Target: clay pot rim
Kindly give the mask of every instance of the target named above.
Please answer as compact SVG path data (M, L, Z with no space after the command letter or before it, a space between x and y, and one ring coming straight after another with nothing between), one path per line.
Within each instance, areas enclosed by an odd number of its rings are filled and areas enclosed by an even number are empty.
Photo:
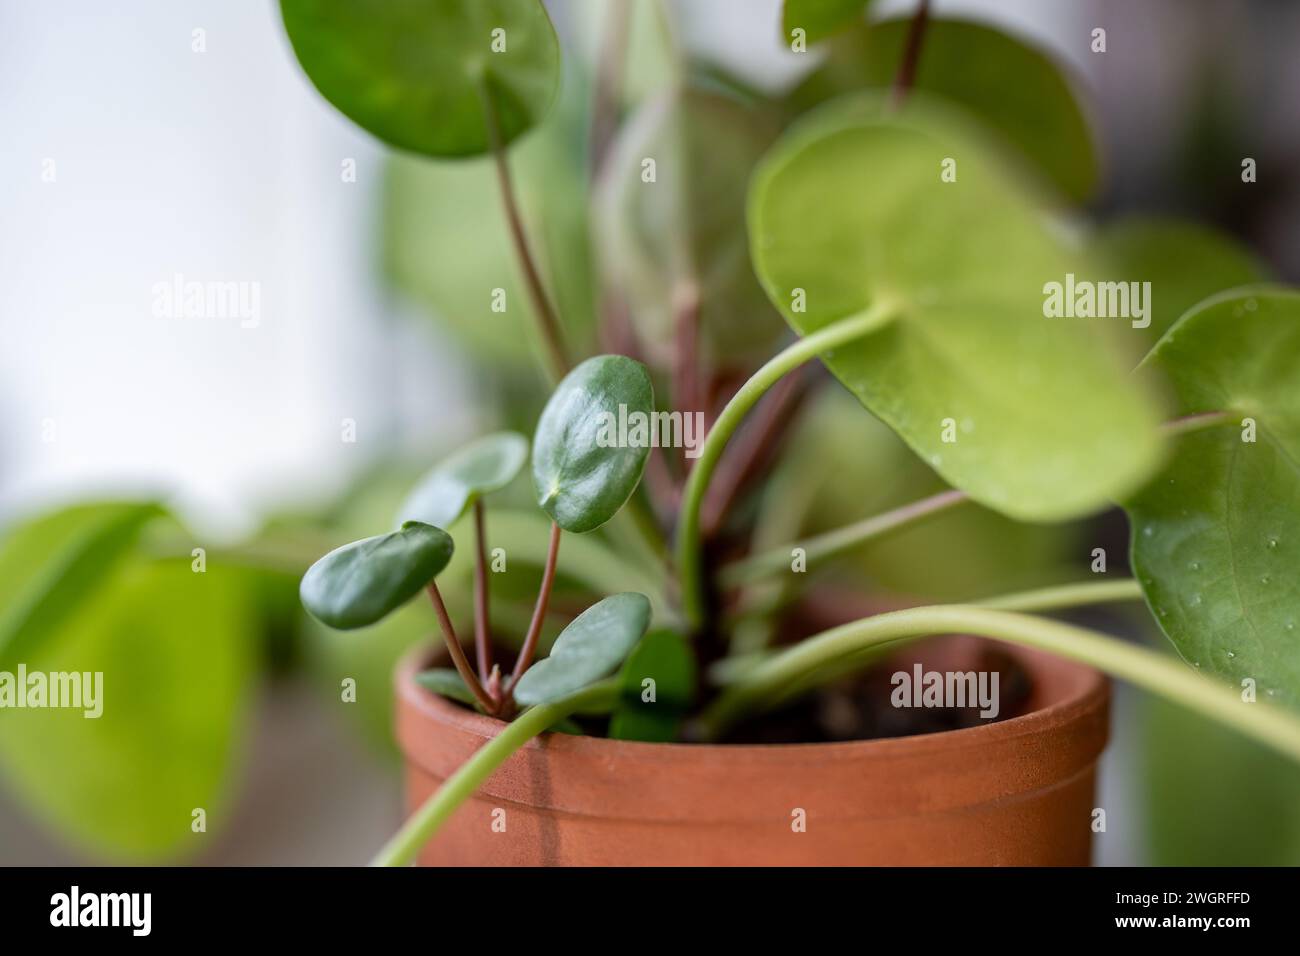
M748 763L765 758L787 761L793 756L891 759L981 748L1016 738L1043 734L1070 723L1082 712L1098 708L1110 694L1106 676L1087 665L1019 645L1005 644L1001 646L1035 677L1047 669L1066 676L1071 684L1068 691L1046 705L1018 716L965 728L897 737L827 742L719 744L709 743L658 743L573 735L549 731L529 741L524 748L546 747L550 751L597 758L635 750L637 759L677 760L689 755L692 759L733 760ZM403 703L430 719L485 741L495 737L507 723L478 713L426 690L414 681L415 674L429 664L431 647L419 646L404 654L395 672L396 692Z

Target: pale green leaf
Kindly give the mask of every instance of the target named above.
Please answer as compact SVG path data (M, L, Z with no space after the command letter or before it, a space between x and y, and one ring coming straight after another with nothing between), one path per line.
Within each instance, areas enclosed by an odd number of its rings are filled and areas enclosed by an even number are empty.
M1130 374L1115 337L1133 332L1127 319L1050 319L1045 313L1047 285L1088 269L987 157L978 140L945 111L910 107L906 117L880 117L870 102L865 113L836 105L781 141L760 168L751 187L750 226L754 262L769 295L797 331L804 335L880 307L892 317L883 328L822 356L829 369L863 404L895 430L942 478L992 509L1022 520L1061 520L1093 512L1139 486L1159 463L1158 407ZM942 177L946 161L955 161L955 182Z

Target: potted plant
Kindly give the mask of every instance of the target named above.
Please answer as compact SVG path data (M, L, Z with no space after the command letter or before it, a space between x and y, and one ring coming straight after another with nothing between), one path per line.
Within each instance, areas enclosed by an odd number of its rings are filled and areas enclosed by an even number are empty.
M604 254L604 353L578 361L513 187L509 146L545 117L560 79L559 42L539 0L281 1L287 33L310 80L347 116L396 147L436 158L491 155L544 364L556 382L529 441L512 431L488 435L437 465L414 490L392 530L329 552L301 580L303 606L333 629L363 628L427 591L447 658L409 657L398 671L398 736L406 757L412 815L377 863L1087 863L1094 826L1094 769L1107 734L1107 673L1195 710L1300 760L1300 660L1295 649L1299 405L1285 375L1300 354L1300 293L1263 284L1209 294L1176 318L1154 313L1150 282L1120 274L1105 234L1081 238L1050 220L1061 199L1085 194L1093 175L1082 116L1058 72L1038 53L979 25L927 17L863 25L860 3L839 19L789 0L782 27L794 50L843 29L847 50L781 101L759 104L676 73L673 85L616 134L617 98L596 90L590 145ZM919 606L862 582L834 607L806 583L811 570L948 510L978 507L1030 525L1096 515L1116 501L1130 518L1132 579L1106 575L1105 549L1091 549L1096 579L959 603ZM865 408L806 455L821 469L875 417L900 437L945 486L841 528L781 541L782 490L766 502L760 478L808 396L841 387ZM526 467L549 528L533 610L519 648L504 647L492 628L489 498ZM1184 661L1041 615L1095 603L1143 600ZM994 111L952 72L950 49L996 56L1039 94ZM457 628L437 581L456 547L446 528L472 517L473 628ZM541 656L553 592L579 546L586 601ZM673 195L659 178L704 170L723 160Z

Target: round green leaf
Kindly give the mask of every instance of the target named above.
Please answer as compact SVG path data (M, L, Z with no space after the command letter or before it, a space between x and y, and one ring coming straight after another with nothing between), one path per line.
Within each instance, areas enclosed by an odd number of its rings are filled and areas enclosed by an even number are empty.
M1132 527L1132 565L1158 622L1183 657L1197 667L1239 680L1254 679L1258 696L1300 705L1300 419L1300 394L1295 378L1300 362L1300 293L1265 286L1218 295L1187 314L1165 336L1142 364L1164 373L1175 391L1179 416L1218 411L1231 413L1228 423L1179 436L1165 470L1127 505ZM1254 421L1254 441L1246 425L1246 418Z
M1098 165L1087 120L1064 74L1048 55L1028 43L983 24L955 19L929 18L912 89L944 98L970 112L1072 199L1085 199L1093 192L1098 176ZM791 106L802 111L844 93L869 88L885 88L893 85L905 49L910 16L863 26L840 35L827 45L828 60L790 95Z
M612 673L626 657L648 628L651 612L649 600L637 592L624 592L607 597L591 606L569 624L557 638L548 657L535 664L520 677L513 695L520 704L532 706L553 701L579 690Z
M864 12L872 0L784 0L782 17L783 41L789 45L794 29L804 29L807 43L814 43L840 30L852 22L862 20Z
M533 442L533 477L538 503L563 530L578 533L591 531L610 520L630 497L642 475L649 450L654 408L652 383L643 364L617 354L590 358L576 367L560 382L540 417ZM640 433L635 429L638 422L646 423Z
M1245 247L1231 238L1200 224L1161 219L1131 218L1109 225L1098 232L1093 241L1093 255L1101 276L1109 280L1151 282L1151 324L1146 331L1153 340L1158 339L1188 310L1210 296L1232 288L1264 281L1269 278L1267 267Z
M499 432L482 437L454 453L430 470L419 482L399 511L399 521L417 521L440 528L449 527L480 497L505 487L519 472L527 458L528 444L524 437L512 432Z
M768 357L786 330L754 277L744 230L746 190L750 173L773 140L775 128L761 112L731 96L699 89L671 90L646 102L622 129L597 192L595 214L603 269L628 299L630 317L643 350L656 361L671 361L677 316L685 289L694 288L698 298L701 341L714 364L741 363L748 357ZM647 181L646 159L655 161L653 181Z
M454 549L451 537L440 529L417 521L408 521L399 530L344 545L321 558L307 570L300 585L300 597L305 608L322 623L340 630L359 628L376 622L403 604L428 584L450 561Z
M847 109L833 108L781 141L754 176L750 200L750 232L756 269L770 296L795 330L805 335L880 305L894 317L879 330L822 356L829 369L864 405L889 425L943 478L990 508L1023 520L1062 520L1094 511L1138 486L1158 463L1157 409L1129 372L1114 337L1131 331L1127 319L1066 319L1045 317L1045 285L1089 272L951 116L909 107L907 118L854 118ZM941 178L947 160L955 161L956 181Z
M549 107L558 83L559 47L553 27L540 0L281 0L282 17L297 58L320 93L354 122L393 146L432 156L466 156L490 150L488 104L494 112L503 143L509 143L538 122Z
M658 630L645 635L635 647L620 672L621 694L609 726L609 738L655 742L667 742L675 739L682 718L693 702L696 688L696 661L691 647L678 632Z

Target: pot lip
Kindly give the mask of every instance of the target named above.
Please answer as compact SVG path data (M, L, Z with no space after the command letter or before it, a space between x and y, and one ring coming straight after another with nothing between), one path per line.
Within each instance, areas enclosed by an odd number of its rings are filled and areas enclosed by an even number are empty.
M736 744L627 741L549 731L527 742L525 749L542 746L555 752L608 758L633 751L638 759L681 759L687 756L709 760L735 760L746 762L764 758L817 757L886 758L975 749L1020 737L1047 733L1064 727L1082 716L1103 708L1109 697L1109 682L1105 675L1090 666L1035 649L998 642L1034 676L1052 668L1069 673L1072 682L1067 692L1043 706L1018 716L965 728L897 737L827 742L765 743ZM484 741L495 737L507 724L501 720L474 712L421 687L413 679L428 661L432 648L424 643L411 649L400 658L395 674L398 708L411 710L430 721Z

